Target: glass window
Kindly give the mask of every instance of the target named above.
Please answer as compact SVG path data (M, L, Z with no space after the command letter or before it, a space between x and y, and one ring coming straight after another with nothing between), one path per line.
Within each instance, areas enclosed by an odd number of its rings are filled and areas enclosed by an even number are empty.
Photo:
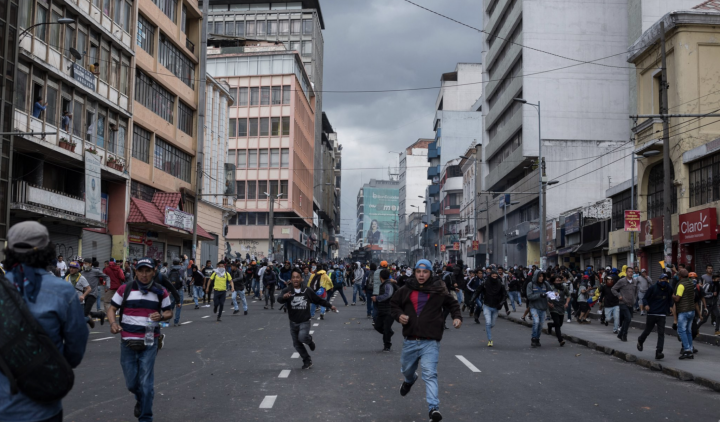
M247 181L247 199L250 200L255 200L257 196L257 188L256 181L252 180L253 181Z
M277 35L278 33L278 22L276 21L268 21L267 26L267 34L270 35Z
M302 44L302 56L311 56L312 54L312 41L303 41Z
M77 46L76 48L82 53L86 51L87 51L87 42L88 38L86 32L79 30L81 31L77 31ZM79 64L81 64L85 63L85 57L83 57Z
M65 57L69 59L73 59L70 53L70 48L75 48L75 30L73 26L69 25L64 25L65 35L65 44L63 50ZM79 48L82 55L83 48Z
M117 23L120 24L122 21L122 6L123 0L114 0L113 20Z
M248 168L257 168L257 150L253 149L249 150L248 151Z
M284 88L283 89L282 94L283 92L282 104L290 104L291 92L291 86L287 85L282 87Z
M268 150L266 149L262 149L260 150L259 151L259 168L267 168L268 166Z
M247 219L248 225L256 225L256 217L257 213L253 212L248 212L247 215Z
M135 89L135 100L167 121L173 124L173 116L175 97L170 92L166 90L140 70L136 70Z
M176 21L177 0L153 0L154 3L159 7L162 12L174 22Z
M227 163L234 164L236 164L236 150L229 150L228 152Z
M284 180L280 181L280 191L279 193L283 194L282 197L284 199L288 199L288 182L287 180Z
M126 32L130 32L131 28L131 14L132 6L130 2L126 1L123 2L123 7L124 11L123 12L122 27L125 31Z
M290 134L290 117L288 116L284 116L286 117L282 117L282 135L285 136L289 136Z
M292 51L300 52L300 42L298 41L296 42L290 42L290 46L289 50Z
M152 55L154 54L154 38L155 28L144 16L139 14L138 17L137 28L138 26L137 34L137 38L136 42L138 46L139 46L149 54Z
M241 212L240 211L237 215L237 224L240 225L246 225L247 223L247 213ZM250 199L249 196L248 199Z
M119 74L120 64L119 57L115 57L113 56L112 58L110 83L113 88L119 89Z
M257 36L264 36L266 33L266 21L257 21L256 24Z
M234 22L225 22L225 35L233 36L235 35L234 30L235 32L235 26Z
M187 154L156 136L155 145L154 167L159 169L180 179L186 182L191 182L191 164L192 158Z
M80 101L76 95L76 97L73 106L74 107L72 123L73 129L73 135L80 137L82 137L82 126L83 106L83 102Z
M247 151L245 150L238 150L237 153L237 167L240 168L246 168L247 166Z
M233 118L229 119L229 137L233 138L237 136L237 119Z
M255 27L256 29L255 21L247 21L245 24L245 35L248 36L255 36Z
M299 20L292 20L291 29L291 31L293 35L300 34L301 32L301 21Z
M280 134L280 117L272 117L271 120L271 136L279 136Z
M648 219L663 215L664 209L664 171L662 163L654 166L650 171L648 183L647 206ZM677 189L674 185L671 194L672 205L671 208L672 213L677 213ZM674 167L671 162L671 180L675 180Z
M250 118L249 121L249 136L253 137L257 137L258 135L258 118Z
M270 103L270 87L261 87L261 98L260 105L269 105Z
M236 36L244 36L245 34L245 22L243 21L237 21L236 24L236 28L235 30Z
M267 225L268 218L268 214L266 213L257 213L257 225Z
M96 145L101 148L105 148L105 119L106 121L105 115L99 113L97 118L96 133Z
M246 87L240 87L238 93L238 105L241 106L247 106L248 104L248 88Z
M268 195L264 195L268 192L267 185L267 181L258 181L258 199L266 199Z
M260 101L260 97L259 88L255 87L254 88L250 88L250 105L253 106L259 105Z
M279 185L278 181L273 180L269 182L270 186L270 192L269 192L272 199L273 201L276 197L277 199Z
M219 35L224 35L224 23L221 21L217 21L219 22L215 22L215 28L213 32L212 27L210 25L209 32Z
M104 44L100 51L101 56L100 59L100 71L99 78L104 81L108 82L108 73L110 61L110 55L109 46Z
M237 137L247 137L248 133L248 127L247 119L245 118L241 118L239 119L238 120L238 128L237 133L238 133Z
M720 200L720 153L690 164L690 206L694 207Z
M270 149L270 167L278 167L280 166L279 159L280 159L279 154L280 156L279 149Z
M129 62L124 60L123 60L121 65L120 74L120 92L125 95L129 94L128 93L128 88Z
M159 54L159 62L189 87L194 88L195 73L195 65L189 57L188 57L178 48L162 33L160 33Z
M281 167L284 168L288 168L289 166L289 149L287 148L282 148L281 151Z
M270 118L264 117L260 119L260 136L269 136L269 124Z
M40 25L35 28L35 36L40 40L46 42L47 38L47 30L48 26L55 26L53 25ZM48 10L44 7L38 4L37 13L37 22L47 22Z
M237 181L236 184L237 189L236 190L236 194L237 192L236 198L244 200L246 196L246 191L245 193L246 185L245 181Z
M103 8L102 6L103 13L109 17L111 15L110 10L110 4L111 4L110 0L103 0L102 4Z
M193 132L193 127L194 111L188 106L181 101L179 101L178 108L178 128L185 133L192 136Z
M288 35L290 29L289 20L281 20L279 23L279 34L282 35Z
M21 1L19 4L20 9L19 10L19 19L18 23L21 28L27 28L32 25L32 16L33 6L34 2L30 1Z
M302 21L303 29L303 34L307 35L311 35L313 32L313 23L312 19L305 19Z
M281 104L281 87L277 86L273 86L272 89L272 103L273 105L277 105Z
M47 123L57 127L59 127L58 115L57 114L58 93L57 89L49 85L48 84L45 100L47 103L45 113L45 118Z

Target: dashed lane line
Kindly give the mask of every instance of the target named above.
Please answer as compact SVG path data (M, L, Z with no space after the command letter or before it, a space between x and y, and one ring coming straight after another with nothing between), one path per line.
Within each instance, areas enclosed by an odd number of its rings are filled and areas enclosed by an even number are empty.
M296 359L296 358L300 358L300 354L297 352L296 352L292 354L291 358Z
M291 372L291 370L282 370L279 375L278 378L288 378Z
M460 355L456 355L456 359L457 358L466 366L473 372L479 373L482 372L469 361L464 357Z
M273 406L277 398L277 394L272 396L265 396L259 407L261 409L271 409Z
M314 332L314 330L312 330L308 332L310 333L308 334L312 335Z
M113 337L104 337L106 338L95 339L91 341L100 341L115 338Z
M180 324L181 325L185 325L190 323L193 321L187 321Z
M211 316L209 315L205 316L201 317L203 318L208 318Z
M319 326L319 323L314 323L313 326L315 327Z

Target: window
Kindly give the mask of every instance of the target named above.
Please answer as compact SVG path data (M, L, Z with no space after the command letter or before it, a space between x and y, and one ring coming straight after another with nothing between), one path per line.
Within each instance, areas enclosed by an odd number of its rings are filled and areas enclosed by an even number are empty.
M255 21L247 21L245 24L245 35L248 36L252 36L256 35L255 32Z
M209 32L215 34L220 35L224 35L224 25L222 21L218 21L214 23L214 25L215 29L213 31L213 23L209 23Z
M249 136L253 137L257 137L258 135L258 118L250 118L249 121Z
M234 22L225 22L225 35L234 36L235 25Z
M173 44L169 40L163 33L160 34L159 55L158 61L180 79L189 87L194 88L195 70L195 64Z
M624 214L625 210L631 210L631 200L630 189L612 197L612 230L619 230L624 228Z
M185 133L192 136L193 132L193 125L194 111L190 107L186 105L180 100L178 103L178 128Z
M257 217L257 225L267 225L268 215L267 213L256 213Z
M290 31L290 24L289 20L281 20L279 23L279 34L282 35L288 35Z
M247 199L250 200L255 200L257 196L257 188L256 181L252 180L254 181L247 181Z
M270 119L265 117L261 118L260 119L260 136L269 136L269 123Z
M121 94L126 95L128 94L128 90L129 80L128 81L129 74L128 69L129 71L129 60L123 56L120 72L120 90Z
M279 182L274 180L269 182L270 186L270 194L271 200L274 200L277 196L278 194Z
M133 133L132 156L146 163L149 163L149 153L150 145L151 133L143 129L135 123L133 126Z
M311 35L313 32L313 24L312 19L304 19L302 22L303 30L303 34L307 35Z
M282 117L282 135L285 136L289 136L290 134L290 117L288 116L284 116L286 117Z
M100 51L100 71L99 78L104 81L109 82L108 72L110 65L110 51L108 43L103 42Z
M250 88L250 104L251 106L255 106L259 105L260 101L260 99L259 88L255 87L256 88Z
M261 96L260 105L270 105L270 87L262 87L261 90Z
M103 13L109 17L110 15L110 0L103 0L102 2L103 6L102 7Z
M273 86L272 89L272 103L273 105L277 105L281 104L281 87L277 86Z
M97 118L96 133L96 145L101 148L104 148L105 142L105 119L106 121L105 115L99 113Z
M174 22L176 21L177 0L153 0L154 3L159 7L162 12Z
M301 33L301 21L299 20L292 20L291 27L291 31L293 35L296 35Z
M302 56L311 56L312 54L312 41L303 41L302 44L302 53L301 51Z
M289 50L292 51L300 52L300 42L298 41L294 42L290 42L290 45Z
M140 70L136 70L135 89L135 100L167 121L173 124L173 113L175 98L171 93L163 88Z
M268 150L266 149L263 149L259 150L259 168L268 168Z
M281 151L281 167L284 168L288 168L289 166L289 149L287 148L282 148ZM283 192L288 192L286 191L285 191Z
M256 217L257 213L252 212L248 212L247 215L247 221L248 225L256 225Z
M717 154L690 164L690 206L693 207L720 200L720 154Z
M267 197L266 193L268 192L267 181L258 181L258 199L266 199Z
M137 37L136 41L137 45L147 52L148 54L153 55L154 53L154 41L155 27L142 15L138 14L137 31Z
M131 30L131 14L132 6L130 2L124 0L123 5L124 10L123 12L122 27L125 31L126 32L130 32Z
M35 28L35 34L36 38L46 43L47 37L47 30L48 26L58 26L56 25L40 25ZM38 4L37 13L37 22L47 22L48 10L44 7Z
M279 136L280 134L280 117L272 117L271 120L271 136Z
M664 211L664 200L663 196L664 192L664 173L663 164L661 163L652 168L649 175L647 199L647 207L648 219L663 215ZM671 213L677 213L677 190L674 186L671 194L672 202ZM674 168L671 163L671 180L675 180Z
M59 49L60 43L60 37L61 25L57 23L60 18L60 16L54 9L51 14L51 25L48 25L50 30L50 35L49 42L50 46L56 48L54 49Z
M282 104L290 104L291 94L291 86L287 85L289 86L283 86L282 94L283 94Z
M155 145L154 167L159 169L180 179L186 182L191 182L191 157L187 154L156 136Z
M283 194L283 198L286 199L288 199L288 182L287 180L284 180L280 181L280 191L279 193Z
M238 98L238 105L241 106L247 106L248 104L248 88L246 87L241 87L240 89L239 87Z
M24 112L28 113L27 103L28 77L28 73L18 68L15 83L14 104L17 109Z
M237 224L240 225L246 225L247 223L247 213L239 212L237 215Z
M246 118L239 118L238 121L237 136L240 137L247 137L248 133L248 123Z
M64 44L63 52L66 58L71 59L72 57L70 53L70 48L76 48L75 41L75 30L74 25L65 25L65 46ZM79 50L84 51L83 47L80 47Z
M247 151L245 150L238 150L237 153L237 168L246 168L247 166Z
M229 150L228 153L227 163L231 164L235 164L236 162L236 150Z
M233 138L237 136L237 119L232 119L232 117L229 121L229 137Z
M264 36L266 33L266 21L257 21L256 24L257 35L260 36Z
M117 50L113 50L112 54L111 71L110 83L113 88L119 89L119 79L120 61Z
M237 194L236 198L244 200L246 196L246 185L245 181L237 181L236 184L236 190Z
M32 21L33 2L29 1L23 1L19 3L20 7L19 14L19 19L18 23L21 28L27 28L33 24Z
M243 21L239 21L237 22L236 23L236 36L244 36L245 34L245 22Z
M257 168L257 150L252 149L254 150L248 150L248 168Z
M280 157L279 149L271 149L270 152L270 167L279 167L280 165L279 161Z
M277 35L278 31L278 22L276 21L268 21L267 32L268 35Z

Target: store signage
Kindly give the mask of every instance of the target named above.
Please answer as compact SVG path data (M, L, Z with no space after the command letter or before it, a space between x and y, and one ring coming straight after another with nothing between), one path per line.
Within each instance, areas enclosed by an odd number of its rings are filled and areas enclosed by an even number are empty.
M453 245L453 250L460 250L460 242L454 242Z
M479 241L473 241L472 244L472 250L476 250L475 251L479 250Z
M75 63L74 62L72 66L73 72L73 78L82 85L94 92L95 90L95 83L96 77L91 72L87 70Z
M194 217L193 215L170 207L166 207L165 212L165 224L168 226L177 228L189 231L192 231L194 227Z
M445 252L446 250L446 246L444 245L440 245L440 252Z
M145 236L143 232L138 232L130 231L128 235L128 242L133 243L141 244L144 243Z
M640 240L640 246L649 246L662 243L664 230L663 225L663 216L659 216L643 222L642 220L639 234Z
M715 208L707 208L707 209L679 215L679 243L683 244L709 240L713 240L717 238L717 213Z
M641 224L640 219L640 211L632 210L626 210L624 213L624 230L627 232L639 232Z
M565 234L567 235L575 233L580 231L580 213L576 213L570 215L565 218Z

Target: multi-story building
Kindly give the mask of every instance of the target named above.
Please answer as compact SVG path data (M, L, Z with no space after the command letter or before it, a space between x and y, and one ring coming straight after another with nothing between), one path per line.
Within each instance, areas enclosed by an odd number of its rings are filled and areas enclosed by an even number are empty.
M396 247L399 237L399 192L400 182L396 180L380 180L372 179L358 191L357 202L357 216L356 249L370 252L374 258L392 260L398 257Z
M463 196L463 173L460 164L463 158L457 158L446 163L441 172L438 186L440 190L438 206L438 225L439 229L437 253L440 261L445 262L456 262L463 258L461 246L462 234L460 212Z
M0 199L0 210L0 242L5 242L9 225L9 216L11 200L10 187L10 181L12 141L12 137L4 134L0 139ZM0 127L4 133L15 130L14 121L13 99L16 88L13 83L15 79L15 72L7 73L7 78L0 92ZM18 34L17 5L17 0L11 0L8 7L0 13L0 31L6 41L9 34ZM4 69L16 67L18 49L14 47L14 43L0 50L0 65ZM24 14L28 8L23 8Z
M322 168L329 171L321 171L321 197L315 197L320 206L316 211L320 219L318 227L318 256L324 258L332 256L332 251L337 249L338 245L335 235L340 231L340 167L341 149L335 132L326 114L323 111L322 116L321 152L322 162Z
M133 121L132 80L135 63L132 36L135 26L134 3L122 0L102 3L79 0L56 1L28 0L7 8L18 19L16 32L12 21L0 31L10 30L7 36L6 88L14 87L14 112L8 107L4 108L4 132L19 131L27 134L14 137L11 148L4 148L0 187L8 180L7 154L12 151L12 195L2 196L11 200L8 206L10 224L28 219L38 220L47 226L59 253L68 258L79 255L103 261L113 257L122 259L125 255L129 181L128 164ZM20 45L16 67L12 63L16 45ZM2 233L7 228L3 218Z
M208 52L208 72L218 79L227 82L231 94L237 99L229 111L229 161L236 164L236 216L230 219L225 243L226 253L233 257L255 256L259 258L268 257L271 249L276 260L306 258L312 255L318 238L311 231L313 224L313 175L315 127L314 91L298 51L287 51L283 46L268 42L253 46L235 47L213 47L211 42ZM269 242L271 223L275 241L271 248Z
M482 251L473 249L473 241L480 241L476 210L477 199L476 172L479 168L479 163L480 159L479 154L481 147L474 147L468 148L460 162L460 166L462 174L462 200L460 208L460 221L459 225L461 253L461 257L473 257L473 261L466 261L467 264L472 264L476 269L479 262L485 263L484 256L478 256Z
M484 3L483 63L486 81L483 106L484 126L483 158L488 165L484 178L485 190L499 192L539 192L540 166L538 162L538 110L513 99L520 97L533 104L541 103L543 151L548 179L560 182L547 190L547 218L552 219L567 210L588 205L604 198L604 192L609 186L626 180L629 175L629 127L627 119L628 101L628 69L620 52L626 50L628 37L627 20L628 2L589 4L583 1L557 1L491 0ZM538 250L528 242L529 223L539 218L539 195L517 193L510 200L518 203L507 207L508 231L503 231L503 209L492 205L489 213L491 250L494 263L501 262L503 243L512 242L512 247L508 247L508 263L525 264L536 261L527 250ZM548 264L571 258L573 249L560 249L554 257L548 257ZM557 58L557 54L569 56L571 60ZM584 61L598 61L592 64L578 64ZM489 201L498 204L494 194Z
M413 235L409 223L412 213L425 213L425 196L427 187L430 183L426 176L429 164L427 159L428 145L434 141L433 139L419 139L404 150L399 154L399 174L398 179L400 183L399 194L399 209L400 223L399 227L400 239L398 250L408 253L411 246L417 243L413 239Z
M209 9L209 33L229 37L242 37L253 40L260 40L283 43L288 51L298 51L315 94L314 101L314 109L319 117L323 110L323 77L324 43L322 32L325 28L324 20L319 0L306 0L289 2L268 0L242 0L238 1L222 0L210 0ZM314 209L316 213L322 208L320 199L323 195L323 177L325 172L333 173L333 169L323 167L322 140L322 119L317 118L315 124L314 190Z

